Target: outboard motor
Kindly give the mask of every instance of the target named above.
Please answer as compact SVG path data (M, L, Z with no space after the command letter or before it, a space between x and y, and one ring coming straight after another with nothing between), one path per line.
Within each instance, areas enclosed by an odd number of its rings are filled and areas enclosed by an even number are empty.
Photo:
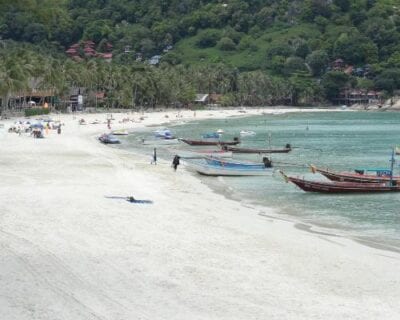
M285 146L286 149L291 149L291 144L287 143Z
M263 163L266 169L267 168L271 168L272 166L272 161L267 157L263 157Z

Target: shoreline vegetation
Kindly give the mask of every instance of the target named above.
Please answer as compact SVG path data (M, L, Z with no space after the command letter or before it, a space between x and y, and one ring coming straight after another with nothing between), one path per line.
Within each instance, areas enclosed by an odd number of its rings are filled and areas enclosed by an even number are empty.
M48 0L26 2L3 0L0 4L0 90L3 108L13 107L23 95L25 104L29 102L28 98L39 91L53 104L61 108L67 106L73 91L86 90L93 104L125 107L167 105L187 105L198 94L215 94L221 105L300 105L329 103L349 105L356 101L367 103L374 101L379 103L397 94L400 87L400 12L395 0L361 0L356 2L348 0L252 1L237 0L231 3L213 0L201 1L187 0L183 3L178 1L149 0L143 3L124 0L104 1Z
M234 201L214 192L200 180L180 168L175 173L168 162L161 160L158 166L151 166L147 156L105 146L94 139L101 133L107 132L107 113L86 114L50 114L52 118L63 123L61 135L52 130L42 140L5 132L15 119L1 120L5 128L0 128L0 161L2 165L0 185L1 239L2 246L0 271L8 276L0 278L0 317L6 319L31 319L36 316L45 319L86 319L90 318L119 319L184 319L205 318L232 319L279 318L292 319L374 319L378 318L395 319L399 317L400 279L400 257L398 251L380 247L378 243L361 244L362 240L343 237L326 230L276 216L272 210ZM316 109L278 108L258 108L148 112L113 113L112 129L140 130L147 127L177 122L272 113L320 111ZM152 205L140 205L117 199L131 196L154 201ZM77 123L83 117L87 125Z

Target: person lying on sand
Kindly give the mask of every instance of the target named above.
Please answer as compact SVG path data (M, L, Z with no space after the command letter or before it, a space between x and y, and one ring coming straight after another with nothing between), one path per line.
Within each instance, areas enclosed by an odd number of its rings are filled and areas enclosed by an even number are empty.
M124 196L105 196L105 198L114 199L122 199L127 201L131 203L146 204L151 204L154 202L151 200L142 200L136 199L132 196L122 197Z
M127 196L127 201L131 202L132 203L150 204L154 202L150 200L138 200L133 197L134 196L129 196L128 198Z

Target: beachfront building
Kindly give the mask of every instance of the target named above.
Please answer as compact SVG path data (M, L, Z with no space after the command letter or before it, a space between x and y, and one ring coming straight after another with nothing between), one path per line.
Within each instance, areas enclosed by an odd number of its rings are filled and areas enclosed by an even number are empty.
M50 90L43 90L31 89L33 90L19 92L11 96L9 100L9 106L10 110L18 112L28 108L39 107L37 106L44 107L52 107L58 103L58 98L59 97L55 96L54 90L48 89Z
M340 93L337 98L334 99L337 104L351 105L356 104L379 104L383 103L383 93L379 91L360 89L343 89Z

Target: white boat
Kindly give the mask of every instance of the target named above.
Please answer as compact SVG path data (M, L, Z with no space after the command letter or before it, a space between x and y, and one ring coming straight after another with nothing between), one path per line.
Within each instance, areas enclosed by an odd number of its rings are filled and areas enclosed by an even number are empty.
M253 136L257 134L253 131L243 130L241 131L240 132L240 136Z
M215 132L219 134L223 134L224 132L224 130L223 129L219 129Z
M274 170L273 168L260 168L254 169L241 167L243 168L229 167L211 165L204 163L195 162L189 161L183 161L184 165L190 170L204 175L213 176L267 176L273 174Z
M112 131L112 134L115 135L128 135L129 133L127 130L123 129L119 130L116 130Z
M154 131L155 137L159 138L170 139L174 139L174 138L171 131L167 128L163 128L165 129L161 129Z
M225 158L232 158L233 153L231 151L213 150L198 150L194 151L190 150L169 149L170 152L180 156L182 158L202 158L206 157Z

